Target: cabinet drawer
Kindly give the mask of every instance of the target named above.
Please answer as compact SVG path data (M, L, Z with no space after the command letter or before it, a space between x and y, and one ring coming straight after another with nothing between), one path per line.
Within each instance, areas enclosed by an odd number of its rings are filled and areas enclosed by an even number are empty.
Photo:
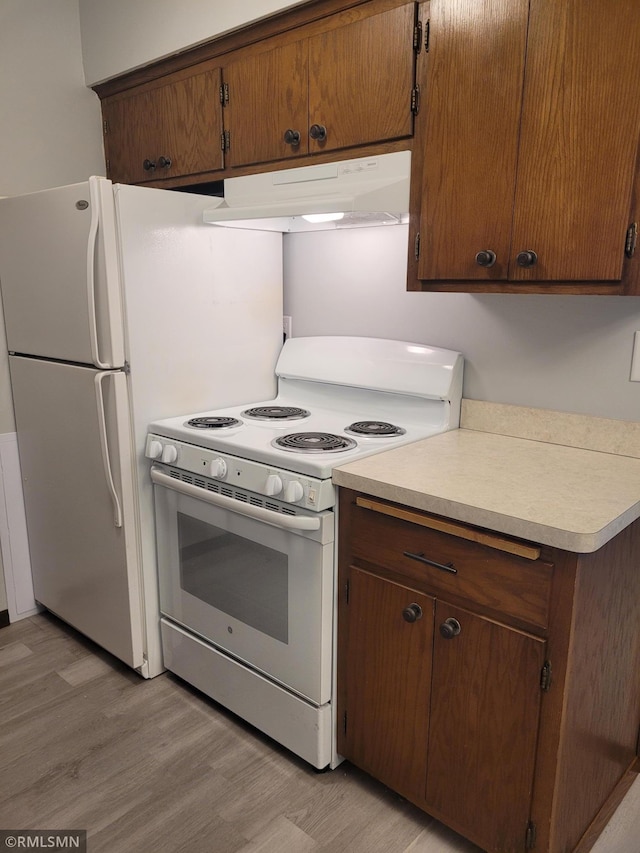
M371 499L358 498L354 507L349 530L345 532L350 540L350 558L375 564L417 583L427 592L442 597L462 599L541 628L547 627L553 565L538 558L536 547L513 542L513 547L530 556L519 556L488 544L484 544L461 537L475 535L477 531L455 523L450 524L422 513L409 511ZM425 524L439 524L461 532L458 536L431 528ZM511 541L495 535L496 544L508 547ZM396 513L415 518L415 523L396 516ZM490 543L492 535L479 533Z

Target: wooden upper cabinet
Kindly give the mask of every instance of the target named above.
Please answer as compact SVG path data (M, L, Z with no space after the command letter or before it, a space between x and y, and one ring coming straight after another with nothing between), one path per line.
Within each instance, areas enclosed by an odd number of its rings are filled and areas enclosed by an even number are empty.
M423 105L426 123L424 179L420 225L420 278L437 279L507 278L510 249L510 232L516 171L529 0L498 0L492 3L477 3L466 0L431 0L430 35L426 101ZM481 251L493 251L497 262L488 270L476 264L475 255Z
M102 105L107 171L107 176L115 182L128 183L137 183L150 180L154 177L152 168L145 169L143 164L152 157L158 133L157 122L157 113L152 92L137 92L123 97L116 97L104 100Z
M303 40L271 49L256 55L242 56L224 67L224 89L228 96L224 112L224 122L228 137L227 165L233 166L277 160L308 153L307 94L307 41ZM293 140L298 139L297 143L285 141L287 131L294 135Z
M640 76L637 71L640 54L640 22L637 5L623 0L610 0L605 4L535 0L531 5L519 164L512 243L512 279L616 280L621 278L640 121ZM513 259L528 249L538 254L538 269L513 265Z
M224 166L221 142L222 126L222 107L220 101L221 74L219 67L188 73L183 72L164 78L162 82L138 88L135 92L116 95L103 101L103 116L105 127L105 147L109 177L114 181L126 183L140 183L220 170Z
M424 165L421 197L419 279L482 282L617 281L621 278L640 123L640 76L633 70L640 51L640 22L635 5L625 0L613 0L605 5L568 0L559 4L556 0L432 0L430 7L430 47L426 69L427 103L424 110Z
M326 127L326 140L310 139L310 152L343 148L370 142L383 141L411 136L413 132L412 94L415 75L415 53L413 49L413 38L416 11L415 4L411 3L326 32L309 40L309 126Z
M229 99L224 112L224 122L229 144L226 160L228 166L239 166L408 137L413 133L412 95L415 79L415 52L413 46L416 4L408 3L373 14L362 11L335 15L321 28L317 24L305 38L283 44L280 38L261 44L255 53L253 49L239 52L238 58L223 66L223 78Z

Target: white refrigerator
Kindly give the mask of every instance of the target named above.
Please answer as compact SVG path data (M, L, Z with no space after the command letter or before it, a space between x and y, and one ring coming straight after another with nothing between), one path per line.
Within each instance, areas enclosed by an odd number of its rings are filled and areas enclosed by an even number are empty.
M282 234L215 227L203 223L203 210L211 205L211 198L194 194L110 184L105 178L90 178L88 182L0 200L0 282L5 320L35 598L43 606L148 678L162 672L152 492L144 446L147 424L157 419L275 396L274 366L282 344Z

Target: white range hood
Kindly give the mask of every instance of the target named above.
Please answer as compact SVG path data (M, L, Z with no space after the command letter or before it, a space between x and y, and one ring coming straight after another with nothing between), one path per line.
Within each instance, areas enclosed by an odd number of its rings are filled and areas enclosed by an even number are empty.
M404 151L374 156L226 179L224 183L224 198L212 199L212 206L204 212L204 221L213 224L273 231L290 232L396 224L408 221L411 152Z

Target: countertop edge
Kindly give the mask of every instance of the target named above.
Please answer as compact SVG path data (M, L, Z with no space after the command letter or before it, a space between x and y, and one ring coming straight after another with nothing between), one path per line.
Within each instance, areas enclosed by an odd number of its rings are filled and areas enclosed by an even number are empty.
M336 486L348 488L399 504L407 505L413 508L536 543L550 546L574 553L591 553L595 552L640 517L640 500L601 529L592 533L583 533L556 528L530 520L509 516L480 507L449 500L429 494L334 468L333 481Z

